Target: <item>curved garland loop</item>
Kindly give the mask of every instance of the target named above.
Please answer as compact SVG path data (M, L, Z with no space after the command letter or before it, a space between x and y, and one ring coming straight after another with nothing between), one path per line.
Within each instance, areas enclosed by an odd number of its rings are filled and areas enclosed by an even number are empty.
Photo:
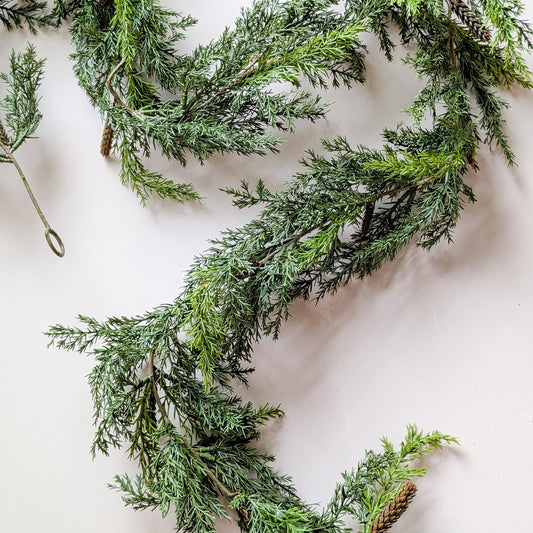
M385 531L410 502L416 490L407 481L424 471L408 466L410 460L453 439L437 432L425 435L410 426L405 442L396 450L385 440L383 453L369 453L354 471L345 473L330 502L321 512L299 500L290 481L269 467L272 457L259 453L252 445L266 421L282 413L271 405L255 408L234 395L232 383L246 380L254 344L264 335L276 336L294 298L319 298L355 278L363 278L394 257L411 240L426 249L451 236L465 201L476 199L463 177L477 167L476 154L482 143L499 147L511 165L515 161L504 131L503 111L507 104L495 90L516 85L531 88L530 74L521 54L532 47L530 27L520 20L521 5L500 0L461 1L411 0L385 1L351 0L340 16L345 24L374 32L389 59L395 50L387 27L392 22L399 30L403 45L417 45L407 61L426 84L408 110L414 121L383 133L386 143L381 150L350 146L343 137L323 142L327 156L309 152L302 171L291 179L284 191L272 194L261 181L253 189L245 182L240 190L229 190L239 208L261 203L263 210L252 222L239 229L227 231L191 266L184 290L174 302L137 317L115 317L102 322L82 315L80 328L57 325L49 329L50 342L61 348L94 354L96 363L89 379L95 407L96 432L92 451L107 453L111 447L125 447L142 468L138 477L117 476L115 483L126 503L137 509L175 510L177 530L189 533L214 533L216 517L235 514L242 532L344 532L343 517L355 516L363 533ZM246 13L264 13L265 6L316 11L330 3L306 1L254 4ZM111 124L120 134L121 118L139 109L112 100L108 110ZM113 71L100 77L100 85L120 86L114 75L126 74L133 63L119 61ZM193 98L192 109L208 112L213 92ZM277 52L260 60L276 62Z

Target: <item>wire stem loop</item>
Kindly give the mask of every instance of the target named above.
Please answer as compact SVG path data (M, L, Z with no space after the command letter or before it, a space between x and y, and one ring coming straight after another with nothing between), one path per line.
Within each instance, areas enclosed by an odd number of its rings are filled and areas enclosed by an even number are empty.
M33 204L36 211L45 227L45 238L52 252L59 257L63 257L65 253L65 247L60 237L56 231L52 229L45 216L22 170L22 169L13 155L9 145L0 139L0 145L6 156L5 162L8 162L14 165L26 189L28 195Z

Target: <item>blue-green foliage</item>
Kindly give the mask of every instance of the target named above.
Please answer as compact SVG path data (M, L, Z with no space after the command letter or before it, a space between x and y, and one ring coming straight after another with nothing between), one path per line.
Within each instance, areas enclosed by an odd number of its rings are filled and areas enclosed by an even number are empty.
M476 154L483 143L500 148L510 165L515 161L505 131L503 112L507 104L497 90L517 85L531 87L530 74L521 55L530 48L531 29L519 19L520 4L496 0L469 3L471 13L493 32L494 41L485 44L437 1L419 0L390 1L350 0L345 11L332 13L328 2L293 0L287 3L257 2L243 12L234 29L189 56L171 56L179 79L182 62L191 70L180 82L182 94L176 101L157 104L177 111L176 128L191 128L192 134L176 145L178 152L193 140L196 145L186 148L199 158L212 153L216 138L244 153L248 152L238 136L252 128L250 152L276 145L263 144L266 125L291 126L275 112L255 114L262 106L286 106L286 96L262 95L268 81L289 80L297 72L319 86L329 71L338 82L352 82L363 73L360 44L354 44L355 60L343 72L340 60L348 46L344 38L364 27L375 33L386 56L393 59L394 45L389 33L394 26L411 52L406 61L425 84L407 111L412 121L383 132L385 143L381 150L349 145L343 136L324 142L324 153L307 152L300 170L280 192L269 191L263 181L229 191L238 207L262 206L261 213L245 226L223 232L191 266L181 295L172 303L138 317L112 318L103 322L82 316L80 328L53 326L48 333L57 347L93 354L97 363L89 378L95 405L96 435L93 450L107 453L110 447L126 447L143 469L138 478L118 477L115 486L124 492L125 501L137 508L175 508L177 531L211 533L216 516L225 516L222 500L235 511L242 531L252 533L343 532L343 516L354 516L365 533L398 493L403 482L423 472L409 462L451 439L438 433L423 434L411 426L398 452L385 440L382 454L369 453L356 470L345 474L330 504L321 512L299 500L289 480L276 473L269 464L272 458L259 453L253 446L263 424L282 413L274 406L254 407L234 395L234 381L246 382L254 344L264 335L277 335L296 298L320 298L355 278L365 278L411 242L428 249L443 239L450 240L465 202L475 200L465 177L477 168ZM167 127L155 119L158 107L133 108L129 99L149 97L154 87L139 83L128 98L128 69L135 65L125 39L112 60L106 59L104 39L116 39L106 31L116 11L110 5L93 3L80 6L94 20L81 31L82 11L77 11L74 32L80 40L102 16L104 21L87 41L93 57L100 55L107 70L86 88L98 105L111 73L125 107L109 98L108 114L115 128L125 127L135 113L151 133L161 126L161 140ZM279 49L269 39L284 36L291 45ZM77 49L78 72L83 81L85 61ZM292 95L313 106L297 86ZM316 52L327 64L303 59ZM224 128L231 123L235 136L225 137ZM243 106L250 111L245 121L237 112ZM221 62L212 63L215 51Z
M143 159L157 146L164 155L185 164L189 153L201 162L215 153L262 154L276 150L281 140L272 132L292 130L296 119L316 120L324 115L325 106L318 97L299 85L304 78L314 86L349 84L362 81L364 76L363 53L365 48L358 40L358 34L366 28L359 18L351 19L336 10L337 2L329 0L311 1L260 0L243 9L233 28L227 28L219 38L186 54L180 52L179 43L188 27L195 23L192 18L163 8L154 0L117 0L100 2L57 3L56 12L60 17L71 15L73 42L76 50L73 55L75 73L81 85L114 130L115 138L114 146L121 156L123 181L129 183L144 202L151 193L180 200L199 198L190 186L178 185L145 168ZM272 87L279 82L287 82L292 88L280 91Z
M9 146L11 152L15 151L23 142L35 132L42 118L38 106L39 98L36 94L42 80L44 61L37 58L36 51L33 45L29 45L24 53L18 53L12 52L10 59L10 72L0 74L0 78L4 83L8 93L0 101L0 107L3 111L7 128L6 132L9 138Z

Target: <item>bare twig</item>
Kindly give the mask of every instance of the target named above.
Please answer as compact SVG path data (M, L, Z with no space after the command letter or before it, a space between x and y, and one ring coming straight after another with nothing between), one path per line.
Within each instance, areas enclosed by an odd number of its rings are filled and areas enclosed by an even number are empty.
M115 75L123 68L126 60L122 59L110 74L106 80L106 85L108 89L111 93L117 106L122 108L132 115L141 118L149 118L148 116L139 111L135 110L130 107L123 101L118 93L114 87L112 81Z

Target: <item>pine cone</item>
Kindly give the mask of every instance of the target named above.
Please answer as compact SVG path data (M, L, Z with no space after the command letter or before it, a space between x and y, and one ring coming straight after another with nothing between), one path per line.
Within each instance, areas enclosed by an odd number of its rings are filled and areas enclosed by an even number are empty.
M389 529L399 518L405 511L413 499L418 489L412 480L406 482L396 496L385 508L381 514L372 524L371 529L371 533L383 533Z
M4 145L5 146L9 146L11 145L11 141L1 121L0 124L0 143Z
M470 30L481 42L488 42L491 38L491 34L489 30L485 28L480 20L466 4L463 0L450 0L451 8L454 13Z
M105 157L109 156L111 151L113 136L113 130L111 126L106 121L102 135L100 150L101 155Z

